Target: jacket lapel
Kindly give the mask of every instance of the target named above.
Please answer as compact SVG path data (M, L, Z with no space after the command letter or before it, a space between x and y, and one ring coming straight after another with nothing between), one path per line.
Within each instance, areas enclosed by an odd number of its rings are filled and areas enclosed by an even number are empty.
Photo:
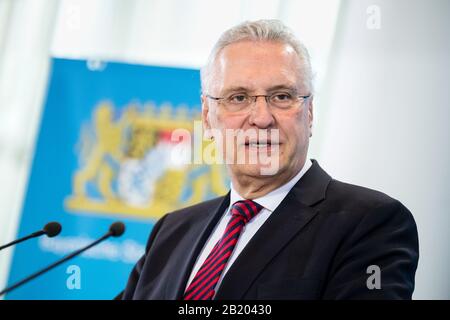
M331 178L328 174L320 168L316 161L313 160L313 164L308 171L291 190L279 206L253 237L237 258L225 276L217 293L215 299L228 299L235 300L242 299L247 291L265 267L280 250L285 247L294 236L313 219L318 212L313 205L325 198L326 189Z
M179 258L180 264L175 266L176 270L173 274L173 276L166 286L166 299L173 300L177 300L182 299L185 289L188 280L197 258L200 254L202 249L213 230L216 225L229 205L229 192L219 203L219 205L213 206L207 211L210 212L209 217L204 223L199 223L193 226L191 231L194 236L198 235L194 244L186 248L186 254ZM204 212L199 212L199 214L204 214Z

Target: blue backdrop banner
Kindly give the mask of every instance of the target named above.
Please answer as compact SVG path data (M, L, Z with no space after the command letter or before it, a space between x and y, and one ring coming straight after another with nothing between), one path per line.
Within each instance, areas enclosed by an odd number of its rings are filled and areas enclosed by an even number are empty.
M47 98L43 113L17 237L24 236L42 227L48 221L59 221L63 227L61 234L54 238L41 237L17 245L14 252L9 279L10 285L103 235L111 223L117 220L125 222L127 229L121 238L107 240L84 254L58 267L7 295L7 299L111 299L125 287L130 270L144 251L147 238L155 221L166 213L225 193L228 187L228 181L222 167L187 161L186 154L195 147L194 139L173 139L174 130L192 133L200 118L200 82L198 70L125 64L109 62L53 59Z

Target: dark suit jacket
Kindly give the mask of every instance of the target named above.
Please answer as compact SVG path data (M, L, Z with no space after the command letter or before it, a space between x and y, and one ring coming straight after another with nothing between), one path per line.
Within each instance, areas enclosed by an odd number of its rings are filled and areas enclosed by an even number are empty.
M414 280L418 259L418 239L416 225L410 211L399 202L380 192L340 182L331 178L314 160L313 165L291 190L279 206L257 232L238 257L225 276L214 299L410 299L414 288ZM199 254L210 234L229 205L229 194L224 196L167 214L157 222L150 235L144 256L138 262L131 273L125 290L120 297L124 299L182 299L189 276ZM376 264L380 269L381 289L368 289L367 282L373 271L366 268ZM373 277L368 281L374 284Z

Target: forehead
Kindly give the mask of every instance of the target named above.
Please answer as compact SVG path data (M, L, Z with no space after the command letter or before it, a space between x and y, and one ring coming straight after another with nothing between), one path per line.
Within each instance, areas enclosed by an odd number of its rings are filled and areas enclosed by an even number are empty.
M212 84L213 90L221 92L231 87L242 87L254 90L267 89L271 87L284 85L293 87L297 87L301 82L300 76L301 65L301 61L294 49L290 45L277 42L257 41L242 41L226 46L218 55L212 70Z

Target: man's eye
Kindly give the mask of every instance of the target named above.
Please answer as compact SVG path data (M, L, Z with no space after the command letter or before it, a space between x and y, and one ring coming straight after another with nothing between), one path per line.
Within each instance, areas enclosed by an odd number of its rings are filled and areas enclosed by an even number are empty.
M247 101L248 100L248 96L243 94L238 94L231 96L228 100L232 103L242 103Z
M292 96L288 93L280 93L278 94L274 94L272 97L273 100L276 101L288 101L292 100Z

